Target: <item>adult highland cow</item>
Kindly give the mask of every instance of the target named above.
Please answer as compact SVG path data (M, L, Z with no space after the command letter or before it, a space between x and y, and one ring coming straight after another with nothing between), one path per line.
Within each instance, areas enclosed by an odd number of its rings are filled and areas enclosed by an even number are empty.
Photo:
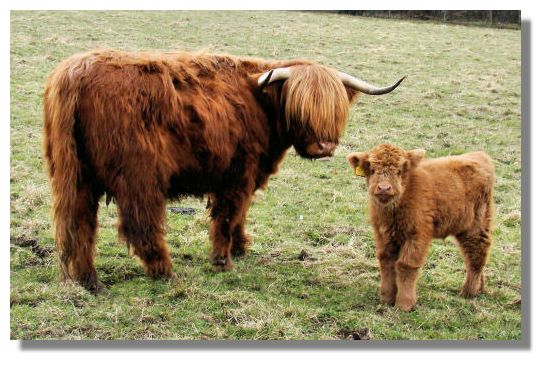
M44 149L52 186L56 244L64 277L77 281L92 291L100 289L93 263L99 199L105 194L115 200L119 210L119 234L142 261L148 275L155 278L172 276L171 259L164 238L166 200L186 195L208 196L210 203L212 252L211 260L216 271L232 268L231 255L245 254L249 240L244 231L246 214L254 191L264 187L270 175L274 173L288 148L294 146L299 155L308 159L332 155L346 124L349 105L360 92L374 95L387 93L395 89L401 80L389 87L377 88L353 77L313 62L304 60L281 61L254 59L202 53L128 53L110 50L100 50L70 57L59 65L47 79L44 100Z

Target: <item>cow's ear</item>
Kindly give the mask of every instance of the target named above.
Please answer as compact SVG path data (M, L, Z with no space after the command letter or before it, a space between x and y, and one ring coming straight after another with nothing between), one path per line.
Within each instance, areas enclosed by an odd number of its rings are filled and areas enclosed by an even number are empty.
M353 104L361 93L358 91L347 86L345 86L345 87L350 105L351 104Z
M359 176L369 176L370 172L369 154L362 152L354 152L349 154L346 158L348 162L355 171L355 174Z
M407 158L410 164L410 168L415 168L424 158L425 154L425 150L423 149L414 149L416 150L411 150L406 152L407 154Z

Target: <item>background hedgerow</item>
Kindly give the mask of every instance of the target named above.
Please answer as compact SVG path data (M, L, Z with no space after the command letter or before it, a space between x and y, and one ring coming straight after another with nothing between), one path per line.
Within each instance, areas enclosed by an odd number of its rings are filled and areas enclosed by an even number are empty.
M308 12L135 12L53 12L19 11L11 12L11 245L11 339L61 338L66 339L329 339L355 337L378 339L521 339L520 148L520 31ZM194 216L168 212L168 239L178 279L170 281L151 281L124 245L117 243L116 205L101 202L96 264L99 277L109 290L95 297L76 285L59 282L49 210L51 197L41 158L42 96L45 79L59 61L71 54L95 48L113 48L127 50L195 50L207 47L210 51L268 58L310 58L382 86L405 74L409 76L395 92L380 97L362 96L351 111L347 130L334 158L309 162L290 152L265 191L257 193L248 217L248 230L254 241L248 256L237 260L234 271L214 274L208 262L209 243L206 201L191 198L168 205L195 208ZM492 252L487 270L487 293L469 301L457 296L464 279L463 263L453 239L435 240L419 284L419 300L415 311L406 313L379 304L378 275L363 179L355 178L344 157L350 151L367 150L384 141L405 148L426 148L428 158L484 149L493 157L497 171L495 198L497 211Z

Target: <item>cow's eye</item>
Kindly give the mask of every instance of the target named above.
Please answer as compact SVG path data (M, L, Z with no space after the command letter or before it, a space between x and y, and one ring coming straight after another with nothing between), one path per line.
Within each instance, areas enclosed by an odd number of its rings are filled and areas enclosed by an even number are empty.
M402 171L400 170L399 171L398 169L397 174L399 177L402 173Z
M372 176L375 172L375 170L373 169L372 170L371 168L370 173Z

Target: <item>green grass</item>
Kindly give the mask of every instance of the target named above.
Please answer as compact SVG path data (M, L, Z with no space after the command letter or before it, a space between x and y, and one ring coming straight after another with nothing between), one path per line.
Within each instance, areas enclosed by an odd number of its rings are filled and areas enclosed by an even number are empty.
M521 339L520 130L520 31L304 12L11 12L11 315L11 339L223 339L336 339L368 328L371 339ZM302 160L291 151L265 191L257 193L249 214L248 229L254 242L247 257L236 260L233 272L213 274L208 263L209 243L205 201L190 198L170 205L196 208L194 217L168 213L168 239L178 279L166 282L149 280L135 258L130 256L125 245L117 243L116 206L101 204L96 264L99 276L109 289L104 295L93 296L77 286L59 282L59 268L54 254L49 209L51 196L41 157L42 95L45 78L60 60L74 53L100 47L134 50L202 49L248 56L285 59L303 57L319 61L377 84L387 84L406 74L408 78L395 92L380 97L362 96L351 111L348 129L333 159L318 161ZM347 152L368 149L384 141L408 148L425 148L429 158L483 149L493 157L497 171L495 199L497 210L494 244L487 271L487 294L468 301L458 296L464 277L463 263L453 239L435 241L418 285L418 306L409 314L379 304L378 276L363 180L355 177L345 161ZM38 240L39 248L23 244L23 238ZM310 255L304 262L297 258L303 248Z

